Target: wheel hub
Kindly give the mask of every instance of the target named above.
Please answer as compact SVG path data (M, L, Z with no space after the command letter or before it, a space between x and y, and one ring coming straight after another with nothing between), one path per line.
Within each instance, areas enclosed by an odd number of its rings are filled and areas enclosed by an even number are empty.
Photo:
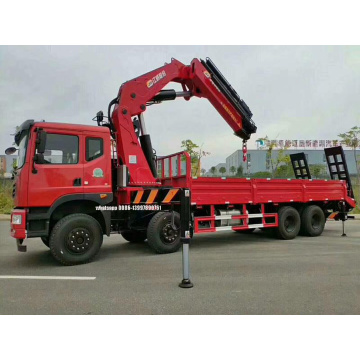
M178 230L172 229L174 228L170 225L172 224L170 223L163 227L162 234L163 242L168 244L174 242L178 236Z
M284 226L287 232L291 232L294 231L295 227L295 218L291 216L289 216L285 219L284 224Z
M319 228L321 224L321 220L319 215L316 214L312 216L311 221L311 225L313 229L317 229Z
M80 254L84 253L90 249L88 248L91 248L93 241L91 235L91 234L87 229L83 228L74 228L69 234L67 239L66 244L68 250L73 253Z

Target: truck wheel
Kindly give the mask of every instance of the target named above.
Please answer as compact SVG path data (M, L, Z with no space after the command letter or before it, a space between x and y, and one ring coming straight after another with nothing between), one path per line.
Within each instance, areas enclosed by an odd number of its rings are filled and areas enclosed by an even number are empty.
M71 214L58 221L51 232L50 241L50 249L52 254L55 259L64 265L72 265L88 263L96 256L103 242L103 235L101 227L97 220L90 216L85 214Z
M140 243L145 241L147 237L147 236L146 232L138 231L127 230L122 232L121 233L122 237L126 240L133 243Z
M50 247L49 244L49 237L47 237L43 236L42 238L41 236L41 239L44 245L48 246L46 247Z
M321 235L324 229L325 225L325 216L323 211L320 207L315 205L312 205L305 208L302 214L301 219L301 234L312 237Z
M147 231L147 237L149 246L158 253L170 253L175 252L179 249L181 245L180 236L180 216L176 211L174 214L174 224L176 228L175 231L171 225L172 213L168 212L157 212L152 218L149 223Z
M289 240L294 238L298 235L300 228L301 221L300 216L297 210L290 206L285 206L280 209L278 213L278 218L279 224L275 231L276 235L279 239Z

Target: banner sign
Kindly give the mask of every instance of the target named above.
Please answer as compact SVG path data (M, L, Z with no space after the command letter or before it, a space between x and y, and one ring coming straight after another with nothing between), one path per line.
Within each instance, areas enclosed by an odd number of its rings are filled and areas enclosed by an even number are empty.
M257 149L269 148L270 144L274 149L285 149L283 148L290 149L288 148L297 149L320 149L329 147L333 147L341 145L345 147L348 147L339 140L265 140L256 140L257 145Z

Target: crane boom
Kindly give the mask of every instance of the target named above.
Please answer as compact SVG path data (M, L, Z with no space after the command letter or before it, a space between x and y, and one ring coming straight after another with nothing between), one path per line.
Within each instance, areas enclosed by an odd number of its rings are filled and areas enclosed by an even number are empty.
M175 59L161 67L122 84L119 90L117 98L110 104L116 104L111 117L111 126L117 145L118 163L127 165L130 173L130 186L148 185L153 186L159 184L156 180L156 170L154 166L150 137L146 132L142 115L146 108L147 104L167 100L171 100L181 96L188 100L193 96L207 98L210 102L231 127L236 135L244 140L248 140L252 133L256 133L256 127L251 118L252 114L249 108L209 58L205 61L194 58L190 65L185 65ZM162 90L170 82L181 83L184 92L177 93L173 90ZM141 134L138 141L133 122L134 116L139 119Z

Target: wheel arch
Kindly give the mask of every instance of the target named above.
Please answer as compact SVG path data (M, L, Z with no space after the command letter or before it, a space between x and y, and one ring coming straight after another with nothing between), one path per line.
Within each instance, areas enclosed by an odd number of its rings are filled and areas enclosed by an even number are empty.
M61 204L52 210L50 217L50 229L61 219L67 215L78 213L86 214L91 216L98 221L102 229L103 233L109 235L111 228L107 229L106 218L106 213L108 212L96 210L96 206L99 206L99 204L93 201L89 200L71 200Z
M91 216L98 221L104 234L108 236L110 235L111 219L111 212L109 211L96 210L97 206L105 205L111 203L113 199L113 194L109 192L105 198L101 198L99 194L82 194L68 195L60 198L53 204L49 210L48 216L50 224L49 225L49 233L56 222L66 215L77 213L83 213Z

